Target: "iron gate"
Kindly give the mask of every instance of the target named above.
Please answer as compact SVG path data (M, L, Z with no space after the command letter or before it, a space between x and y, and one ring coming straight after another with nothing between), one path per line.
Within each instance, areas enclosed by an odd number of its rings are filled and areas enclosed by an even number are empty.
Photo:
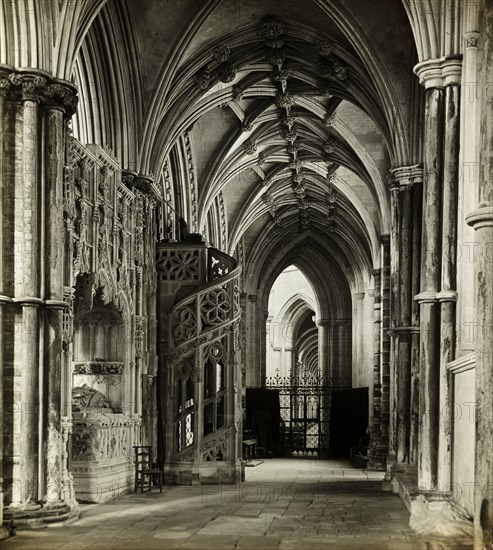
M328 448L330 411L333 392L352 387L350 380L329 378L308 375L299 377L267 377L265 383L266 389L274 389L279 391L280 405L280 441L281 451L284 456L325 456Z

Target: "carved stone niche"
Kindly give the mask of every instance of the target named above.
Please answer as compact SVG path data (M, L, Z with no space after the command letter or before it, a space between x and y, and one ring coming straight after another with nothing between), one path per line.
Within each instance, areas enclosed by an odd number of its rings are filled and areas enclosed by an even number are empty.
M75 299L76 305L74 324L74 361L72 365L72 397L73 429L71 455L72 470L76 499L81 502L104 502L131 489L133 476L132 445L138 444L139 422L131 415L123 414L129 402L129 396L125 394L123 380L130 342L125 340L126 331L121 314L111 301L105 305L96 291L93 302Z

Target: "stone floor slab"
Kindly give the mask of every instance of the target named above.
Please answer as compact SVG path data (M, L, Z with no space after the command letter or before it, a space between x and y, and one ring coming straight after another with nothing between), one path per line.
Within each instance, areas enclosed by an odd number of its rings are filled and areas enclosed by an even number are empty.
M53 527L37 532L20 532L14 537L2 542L2 550L150 550L159 549L168 550L223 549L227 550L268 549L290 550L356 548L385 550L416 549L414 535L408 526L409 514L398 497L381 490L382 473L352 469L347 462L317 459L286 459L282 460L265 460L263 464L246 470L247 482L235 486L167 487L163 493L130 494L100 505L81 506L81 519L69 526Z

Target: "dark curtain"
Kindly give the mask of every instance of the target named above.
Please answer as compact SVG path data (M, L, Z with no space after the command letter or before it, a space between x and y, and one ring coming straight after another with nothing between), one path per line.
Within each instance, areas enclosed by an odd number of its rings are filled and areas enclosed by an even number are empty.
M332 401L329 428L330 432L329 447L328 454L329 458L349 458L351 446L358 447L360 439L365 436L368 423L368 388L356 388L347 390L337 391L332 394Z
M257 438L259 446L264 448L266 455L271 453L275 456L279 454L279 438L280 410L279 391L266 389L254 388L246 388L246 421L245 428L252 436Z

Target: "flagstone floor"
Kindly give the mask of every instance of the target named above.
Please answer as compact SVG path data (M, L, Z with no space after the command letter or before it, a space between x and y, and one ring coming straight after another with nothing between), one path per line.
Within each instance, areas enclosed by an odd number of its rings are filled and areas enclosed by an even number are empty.
M297 550L314 549L343 549L410 550L421 547L408 526L409 514L399 497L381 490L382 473L354 469L346 462L303 458L295 459L267 459L256 467L246 467L246 482L235 486L222 485L216 486L166 487L162 495L157 492L128 494L108 503L97 505L81 505L81 518L72 524L35 531L22 531L1 543L2 550L90 550L178 549L182 550L261 549Z

